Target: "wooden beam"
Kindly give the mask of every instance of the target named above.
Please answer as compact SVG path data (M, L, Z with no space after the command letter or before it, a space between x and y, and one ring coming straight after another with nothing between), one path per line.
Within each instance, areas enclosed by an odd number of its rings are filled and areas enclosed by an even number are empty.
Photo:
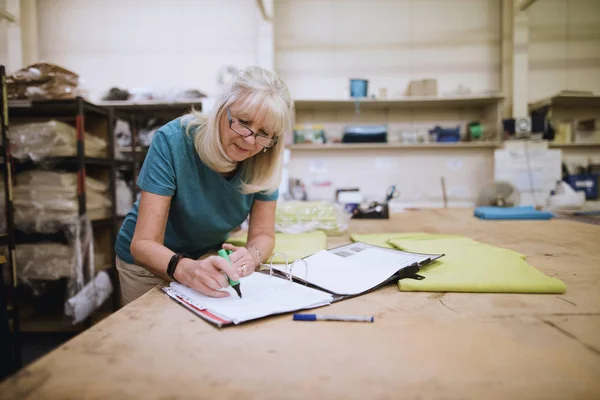
M38 40L38 19L37 0L20 0L20 17L21 39L22 62L23 66L31 65L39 61Z
M9 21L10 22L16 22L16 17L12 14L5 10L0 10L0 20L3 19L5 19Z
M532 5L536 0L523 0L519 3L518 7L518 11L522 12L523 11L524 11Z
M512 94L512 108L513 117L524 117L528 115L528 95L529 43L529 22L527 13L519 13L514 15L513 24L513 63L512 85L513 89Z
M19 23L12 23L7 26L7 33L6 37L7 43L7 56L6 68L8 73L11 73L23 67L22 48L22 40L21 27ZM6 12L15 17L15 20L20 22L21 18L20 11L20 0L8 0L5 2Z
M264 3L263 0L256 0L258 6L262 16L265 21L272 21L272 15L269 15L267 11Z
M514 18L514 14L513 10L514 6L513 0L502 0L500 13L501 17L501 89L505 96L502 115L504 119L513 117L513 100L512 96L513 90L513 40L514 34L513 30Z

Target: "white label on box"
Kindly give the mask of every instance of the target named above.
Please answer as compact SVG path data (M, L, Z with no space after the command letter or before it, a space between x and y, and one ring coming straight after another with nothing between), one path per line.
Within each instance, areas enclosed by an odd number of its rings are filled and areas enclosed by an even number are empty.
M379 170L388 170L392 168L392 163L393 165L392 158L390 157L377 157L375 160L375 168Z
M311 160L309 164L309 171L313 174L326 174L328 173L328 169L325 162L322 160Z
M459 158L450 158L446 160L446 169L449 171L458 171L462 169L463 165L463 160Z

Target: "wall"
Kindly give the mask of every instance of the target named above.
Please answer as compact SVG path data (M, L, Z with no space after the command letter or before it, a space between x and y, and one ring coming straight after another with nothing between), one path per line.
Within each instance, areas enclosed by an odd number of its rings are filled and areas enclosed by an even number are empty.
M370 91L376 94L381 87L387 88L389 97L401 96L409 80L429 77L438 78L439 93L454 91L461 84L469 87L474 91L496 90L500 89L500 0L370 0L282 0L275 3L275 67L290 86L293 96L297 98L348 98L348 78L364 78L369 80Z
M9 21L4 19L0 21L0 65L7 65L8 61L8 27ZM0 10L6 10L6 0L0 0Z
M536 2L528 9L529 25L529 100L531 101L552 95L564 89L577 90L590 90L600 95L600 0L542 0Z
M489 0L373 0L368 2L355 0L282 0L275 3L275 66L290 87L293 97L303 99L339 99L349 97L348 78L364 78L369 80L370 94L377 94L380 87L387 87L389 98L402 96L409 80L430 77L437 78L441 96L463 84L475 92L500 89L502 35L501 30L501 1ZM335 187L360 186L368 196L382 195L388 185L399 184L402 205L438 206L442 203L440 177L445 176L450 206L471 205L481 187L493 180L493 150L484 148L468 149L395 149L390 150L328 151L291 150L290 175L304 179L313 198L332 198ZM530 25L529 89L526 93L532 99L567 88L596 88L600 83L598 60L600 49L598 0L539 0L526 11ZM341 126L354 123L405 123L408 119L412 127L429 124L420 115L397 111L384 117L363 113L359 119L333 113L325 122L326 110L300 114L297 123L321 123L332 136L339 136ZM451 114L448 110L440 110L435 122L442 122ZM569 148L569 157L595 152ZM334 186L322 187L321 182L331 180ZM564 46L557 50L556 41Z
M449 207L468 207L473 205L480 187L493 180L493 149L472 149L468 148L450 149L413 149L392 148L388 149L357 149L305 151L293 150L289 167L290 178L303 178L310 200L333 200L335 196L335 189L359 187L364 195L370 200L383 201L385 190L392 184L396 185L400 193L399 198L393 201L393 206L406 207L443 207L443 200L441 178L444 177ZM328 182L332 182L330 186L322 186Z
M217 76L220 68L225 65L232 65L238 68L257 63L258 27L260 16L255 2L246 0L101 0L38 0L39 42L39 54L41 59L61 65L79 74L84 80L93 100L114 86L127 88L140 87L149 87L162 91L174 89L195 88L209 94L218 92Z

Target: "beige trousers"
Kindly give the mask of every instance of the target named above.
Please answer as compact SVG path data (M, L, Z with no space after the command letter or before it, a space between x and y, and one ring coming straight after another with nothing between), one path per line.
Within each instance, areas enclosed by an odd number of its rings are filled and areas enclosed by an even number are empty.
M118 257L116 259L116 265L119 275L121 293L122 305L124 306L136 299L163 282L163 280L142 267L134 264L130 264L123 261Z

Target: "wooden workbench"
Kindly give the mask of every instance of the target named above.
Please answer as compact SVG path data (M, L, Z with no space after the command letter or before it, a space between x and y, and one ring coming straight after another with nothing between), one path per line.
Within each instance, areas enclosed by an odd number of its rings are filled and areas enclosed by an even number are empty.
M395 285L318 310L322 313L376 315L374 324L320 322L312 323L293 322L289 314L220 330L199 319L155 289L7 380L0 387L0 398L19 399L91 398L196 399L299 398L412 399L439 398L448 399L537 398L549 399L600 398L600 227L563 220L494 222L474 219L470 210L426 210L397 214L387 221L364 220L351 222L351 232L429 232L462 234L484 242L513 249L527 255L529 262L547 274L561 279L568 285L565 295L426 293L400 293ZM346 237L331 239L331 247L347 241Z

